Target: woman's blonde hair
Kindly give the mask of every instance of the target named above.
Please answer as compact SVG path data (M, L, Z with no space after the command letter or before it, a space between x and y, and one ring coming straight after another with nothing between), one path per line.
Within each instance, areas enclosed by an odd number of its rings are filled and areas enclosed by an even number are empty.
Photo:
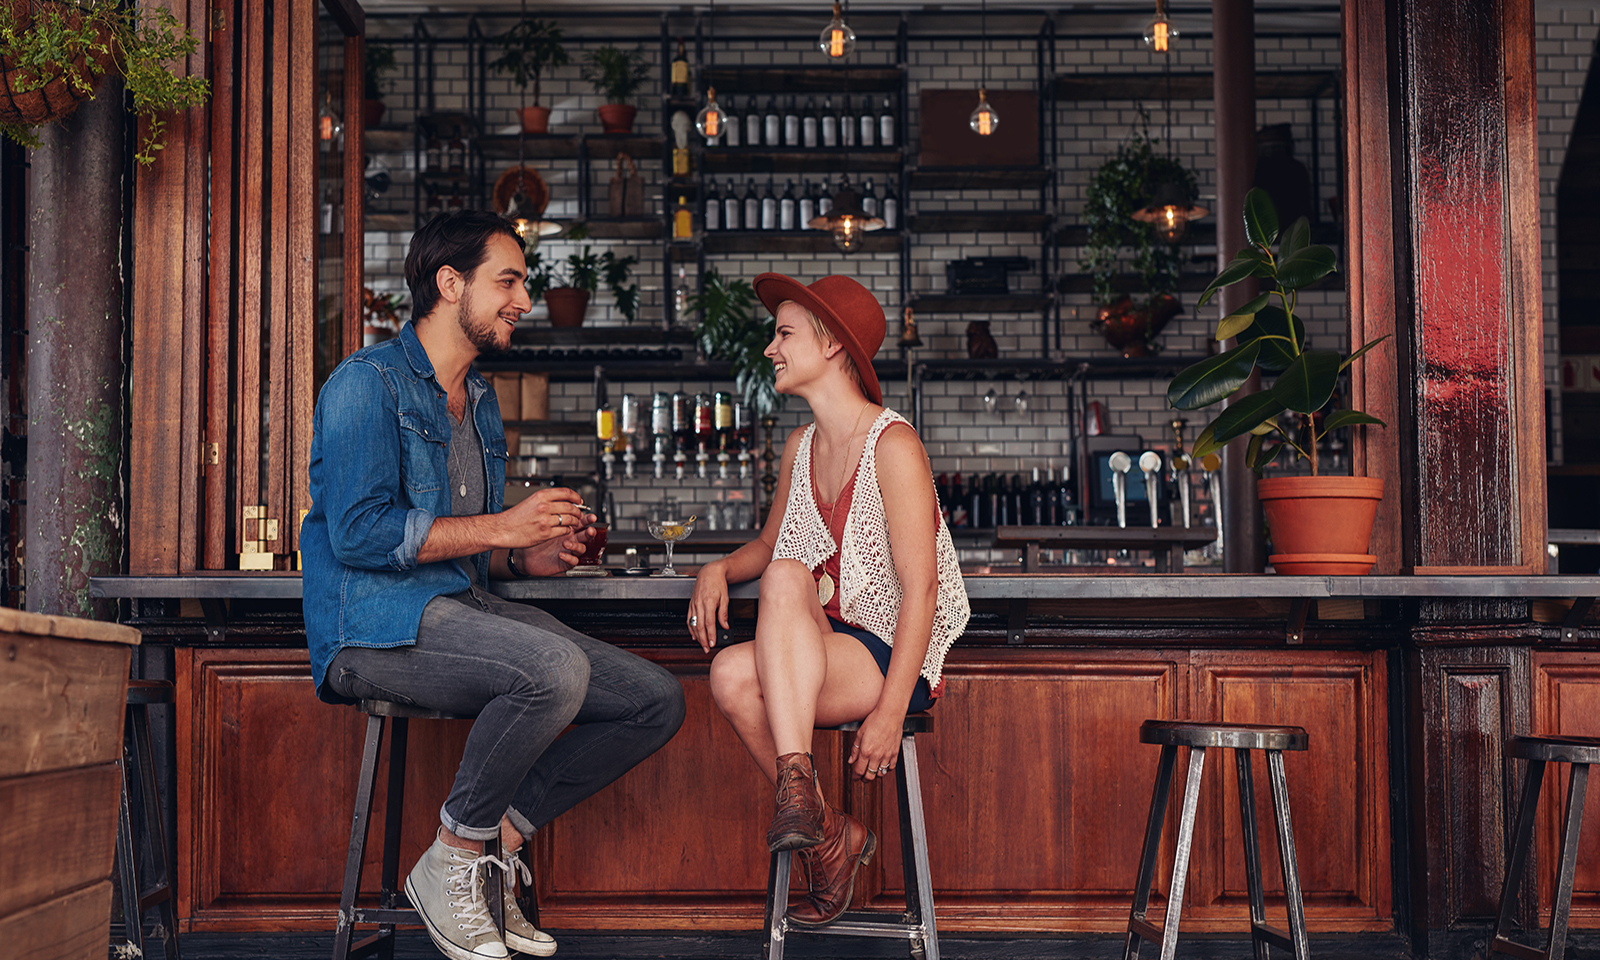
M796 307L800 308L809 320L814 331L825 346L839 343L839 339L820 319L817 315L802 304L795 302ZM841 351L844 361L844 370L860 391L865 395L866 390L863 379L854 359L848 351Z

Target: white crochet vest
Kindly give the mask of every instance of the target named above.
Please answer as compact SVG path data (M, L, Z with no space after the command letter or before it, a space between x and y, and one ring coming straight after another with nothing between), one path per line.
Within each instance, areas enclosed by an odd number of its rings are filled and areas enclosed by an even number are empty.
M811 453L815 424L808 425L799 440L791 472L790 494L771 559L795 559L813 571L840 549L840 609L843 620L863 626L892 646L903 592L893 563L882 494L877 479L875 449L882 432L891 424L908 422L886 407L872 424L859 463L854 497L841 537L842 549L837 547L817 507L811 480ZM971 615L957 556L948 528L940 515L936 541L938 589L929 647L920 672L932 688L938 686L945 657Z

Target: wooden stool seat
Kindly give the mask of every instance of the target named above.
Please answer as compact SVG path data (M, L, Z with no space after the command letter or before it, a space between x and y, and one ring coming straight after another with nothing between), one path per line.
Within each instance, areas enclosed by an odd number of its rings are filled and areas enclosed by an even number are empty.
M1161 960L1174 960L1206 751L1214 747L1235 750L1254 957L1265 960L1270 944L1292 951L1297 960L1308 960L1308 941L1292 831L1288 792L1282 756L1283 750L1307 750L1307 732L1299 727L1147 720L1140 726L1140 742L1161 745L1161 754L1126 937L1124 960L1137 960L1142 940L1161 944ZM1283 875L1289 930L1281 930L1268 924L1266 920L1250 751L1265 750ZM1164 926L1156 927L1146 917L1178 749L1189 749L1189 767L1182 803L1178 839Z
M1577 854L1590 763L1600 762L1600 738L1573 736L1517 736L1506 742L1505 755L1528 761L1523 792L1503 885L1496 927L1485 955L1501 954L1525 960L1559 960L1564 954L1574 884ZM1571 764L1571 774L1561 838L1549 937L1543 950L1510 941L1518 880L1522 877L1533 841L1533 829L1545 768L1547 762Z
M158 907L158 923L147 935L162 940L165 960L180 960L175 908L174 874L165 836L163 815L156 783L148 706L175 702L175 685L169 680L129 679L127 695L116 856L125 942L141 957L155 956L146 945L145 912ZM148 847L152 865L161 872L154 886L146 891L140 868L140 846ZM139 808L137 817L132 803L137 795Z
M383 960L393 960L396 925L421 923L421 918L404 897L399 874L399 860L409 720L475 719L475 715L450 713L391 701L362 700L355 706L368 717L360 778L358 784L333 952L333 960L351 960L375 954ZM386 719L390 729L389 761L379 902L375 909L356 904L378 769L378 757ZM501 877L496 869L485 871L484 895L497 928L504 929ZM355 925L378 925L377 931L353 944ZM484 842L486 855L500 856L499 836ZM537 912L530 907L523 910L530 922L537 924Z
M782 960L788 934L796 932L824 935L884 938L908 941L911 956L917 960L939 960L939 953L915 735L931 731L932 719L928 713L908 714L903 724L899 758L895 768L903 873L905 879L906 905L903 914L880 911L848 911L834 923L821 927L802 927L789 923L787 913L793 850L771 854L765 910L766 932L763 956L769 960ZM856 721L824 729L846 732L858 731L861 722Z

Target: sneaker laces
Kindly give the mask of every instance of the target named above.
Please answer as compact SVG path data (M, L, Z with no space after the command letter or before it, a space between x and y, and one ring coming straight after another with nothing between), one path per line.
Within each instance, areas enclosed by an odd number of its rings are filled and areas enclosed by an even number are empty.
M464 912L453 912L452 916L469 936L498 935L484 892L484 872L496 865L505 866L504 861L488 855L471 856L468 852L451 848L451 862L445 884L447 896L451 906Z
M531 871L523 860L518 854L520 850L509 853L503 858L497 858L493 861L498 864L506 875L506 885L504 889L506 896L513 898L518 876L522 883L531 887L533 880Z

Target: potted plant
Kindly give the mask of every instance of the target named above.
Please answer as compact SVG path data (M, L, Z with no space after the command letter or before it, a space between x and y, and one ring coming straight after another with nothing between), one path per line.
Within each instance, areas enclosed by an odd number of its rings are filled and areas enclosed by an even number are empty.
M574 327L582 325L590 299L603 281L615 299L618 310L630 324L637 319L639 300L638 284L628 282L632 266L638 261L634 256L618 257L611 250L597 255L590 246L586 245L563 258L546 259L536 248L527 251L526 258L528 273L527 284L530 297L546 302L552 326ZM579 226L568 235L572 240L587 239L587 233Z
M366 48L364 62L364 90L363 113L364 127L369 129L379 126L386 107L381 98L388 87L383 75L397 68L396 54L393 47L374 43Z
M1367 552L1376 508L1382 496L1383 478L1320 475L1316 445L1331 431L1362 424L1384 425L1380 419L1353 409L1330 410L1341 373L1388 336L1372 340L1347 357L1333 350L1310 348L1303 321L1295 315L1298 291L1336 270L1336 255L1328 247L1309 243L1309 221L1303 216L1280 235L1277 213L1269 194L1258 188L1248 192L1243 210L1248 245L1212 281L1198 302L1203 306L1216 291L1253 277L1268 282L1269 289L1218 322L1216 340L1237 339L1236 346L1179 372L1168 387L1170 405L1188 411L1210 406L1232 395L1257 370L1277 376L1272 385L1232 403L1197 436L1190 457L1198 458L1221 449L1229 441L1250 434L1245 460L1257 474L1287 451L1309 461L1311 475L1263 479L1257 484L1276 552L1268 559L1279 572L1294 574L1365 574L1377 560ZM1290 427L1278 422L1287 413Z
M549 68L569 64L569 57L562 44L563 32L554 22L524 17L498 38L503 54L488 64L498 72L511 74L514 83L525 91L531 82L535 105L520 108L520 118L524 132L542 134L548 132L550 109L536 104L540 94L540 76Z
M712 268L704 276L703 292L689 300L689 309L701 314L697 332L701 348L708 358L728 362L737 388L753 414L758 417L767 416L781 409L786 398L775 390L775 368L764 352L772 337L773 323L764 319L751 283L738 279L726 281Z
M605 44L589 53L581 67L581 77L606 98L606 103L597 109L605 133L632 134L637 107L627 102L646 81L650 70L650 62L643 50L637 47L630 51Z
M1155 339L1168 320L1183 311L1176 294L1181 266L1179 244L1162 242L1152 224L1135 220L1133 214L1150 206L1156 185L1173 184L1187 197L1195 196L1195 175L1175 159L1156 155L1147 134L1139 131L1096 171L1088 185L1083 216L1088 236L1078 265L1093 278L1093 298L1100 307L1094 326L1126 357L1149 355ZM1139 275L1146 298L1139 302L1116 290L1116 278L1130 269Z
M164 145L164 113L204 102L210 85L204 77L177 75L165 65L193 53L199 41L165 7L125 6L111 0L89 0L80 4L43 0L8 0L0 3L0 133L29 148L40 145L34 129L70 114L81 100L92 95L101 78L113 71L122 77L132 112L148 120L134 157L142 164L150 164Z

